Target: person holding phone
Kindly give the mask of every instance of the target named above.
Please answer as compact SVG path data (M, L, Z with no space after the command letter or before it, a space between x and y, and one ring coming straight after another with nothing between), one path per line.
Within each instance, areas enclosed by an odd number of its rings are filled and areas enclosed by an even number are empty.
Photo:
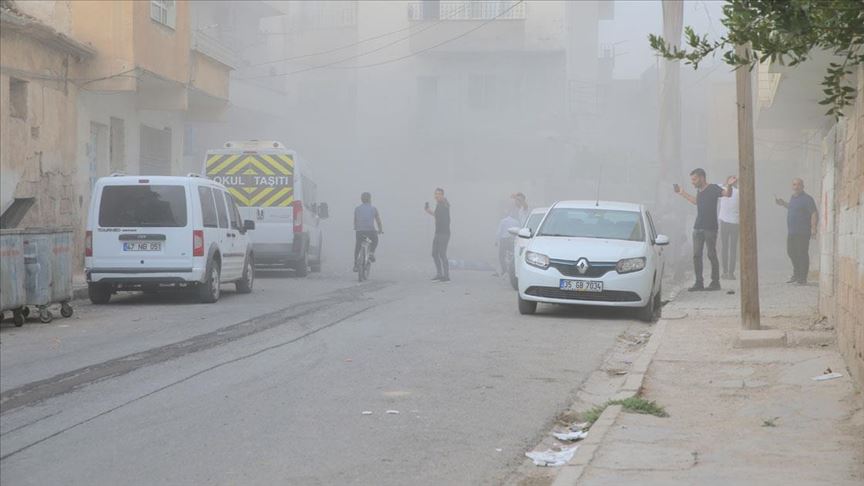
M800 177L792 180L792 189L793 193L788 202L775 196L775 203L787 209L787 253L793 265L793 274L787 283L796 283L800 285L806 285L809 271L809 246L811 238L815 239L818 231L818 210L813 198L804 191L804 182Z
M425 204L425 211L434 218L435 224L435 233L432 246L432 255L436 268L436 276L431 280L442 282L450 282L449 265L449 261L447 255L447 249L450 238L450 206L449 202L445 197L444 189L440 188L436 188L434 194L436 204L434 212L427 201Z
M673 184L674 191L693 204L697 206L697 216L693 230L693 255L695 284L687 290L692 291L710 290L715 291L721 289L720 282L719 262L716 248L718 232L718 201L720 197L730 197L732 193L732 185L737 182L737 177L731 175L727 180L725 187L707 183L707 176L704 169L697 168L690 172L691 183L698 190L696 195L690 195L677 184ZM704 287L703 272L703 248L707 250L708 258L711 264L711 282L708 287Z

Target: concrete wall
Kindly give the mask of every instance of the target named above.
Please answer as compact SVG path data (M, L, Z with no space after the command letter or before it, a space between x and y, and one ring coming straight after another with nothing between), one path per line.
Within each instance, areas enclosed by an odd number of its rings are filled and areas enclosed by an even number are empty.
M76 100L79 90L72 84L61 80L67 64L75 64L74 60L42 43L8 29L3 29L0 35L0 57L3 61L3 70L0 74L0 169L2 175L0 186L0 203L4 209L16 197L34 197L36 202L22 222L20 226L71 226L80 229L80 206L76 182L75 145L75 120L77 115ZM13 117L10 106L10 77L27 82L27 109L25 118Z
M211 96L227 100L229 96L229 72L230 68L219 62L207 56L197 52L193 52L191 58L192 64L190 76L190 82L192 86L205 92Z

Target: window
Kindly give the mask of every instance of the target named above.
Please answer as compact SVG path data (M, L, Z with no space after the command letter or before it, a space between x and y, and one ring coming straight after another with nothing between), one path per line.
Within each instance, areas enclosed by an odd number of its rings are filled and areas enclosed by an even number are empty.
M28 82L14 78L10 78L9 95L10 116L23 120L27 120L28 110L27 104L28 98L27 94Z
M200 186L198 187L199 199L201 204L202 212L203 226L209 228L214 228L218 227L218 219L216 207L213 197L212 190L208 187Z
M175 0L151 0L150 5L150 13L151 19L172 29L174 29L176 25L176 4Z
M228 228L228 216L226 207L226 203L223 190L214 190L216 198L216 206L218 217L218 224L220 228Z
M536 233L537 228L545 215L546 214L537 213L539 214L534 214L530 215L525 225L531 232L532 234Z
M539 236L592 238L626 240L633 241L644 241L644 234L641 213L636 211L610 210L587 208L556 208L551 210L542 225L538 233Z
M116 185L103 188L100 205L99 220L99 227L185 227L187 223L187 211L185 187L177 185Z
M650 213L646 211L646 214L649 225L650 235L652 241L655 241L657 237L657 234L653 219Z
M243 222L236 204L233 198L229 194L227 198L228 202L231 221L230 223L232 228L236 230L243 230Z

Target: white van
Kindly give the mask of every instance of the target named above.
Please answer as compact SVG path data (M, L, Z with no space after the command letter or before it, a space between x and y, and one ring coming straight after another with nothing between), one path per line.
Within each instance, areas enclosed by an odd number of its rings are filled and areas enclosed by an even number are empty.
M155 290L163 286L196 287L201 301L211 303L219 300L221 283L234 282L239 293L251 293L254 280L254 255L247 233L255 227L255 222L242 219L236 204L223 185L192 174L186 177L152 176L115 176L99 178L92 193L85 238L85 268L90 300L95 304L106 304L117 290Z
M208 151L204 165L204 172L207 177L225 186L238 203L242 218L256 221L256 229L251 239L256 257L256 265L278 265L293 269L296 275L305 276L308 270L317 272L321 271L323 238L320 226L321 220L328 218L328 206L317 201L317 187L312 178L310 166L295 151L287 149L280 141L227 141L222 149Z

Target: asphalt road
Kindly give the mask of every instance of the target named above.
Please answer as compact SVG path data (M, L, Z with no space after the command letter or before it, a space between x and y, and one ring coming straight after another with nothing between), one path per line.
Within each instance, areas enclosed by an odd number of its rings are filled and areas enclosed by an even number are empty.
M589 374L597 368L621 331L642 326L626 313L550 307L531 317L517 315L515 295L505 282L484 272L455 272L451 284L430 283L421 275L380 267L369 282L357 284L350 273L326 273L299 279L275 272L259 275L253 295L238 295L226 290L218 304L203 305L184 295L124 295L105 307L76 302L75 317L43 324L33 321L19 329L3 322L0 339L0 482L11 485L82 484L499 484L525 461L523 453L537 443Z

